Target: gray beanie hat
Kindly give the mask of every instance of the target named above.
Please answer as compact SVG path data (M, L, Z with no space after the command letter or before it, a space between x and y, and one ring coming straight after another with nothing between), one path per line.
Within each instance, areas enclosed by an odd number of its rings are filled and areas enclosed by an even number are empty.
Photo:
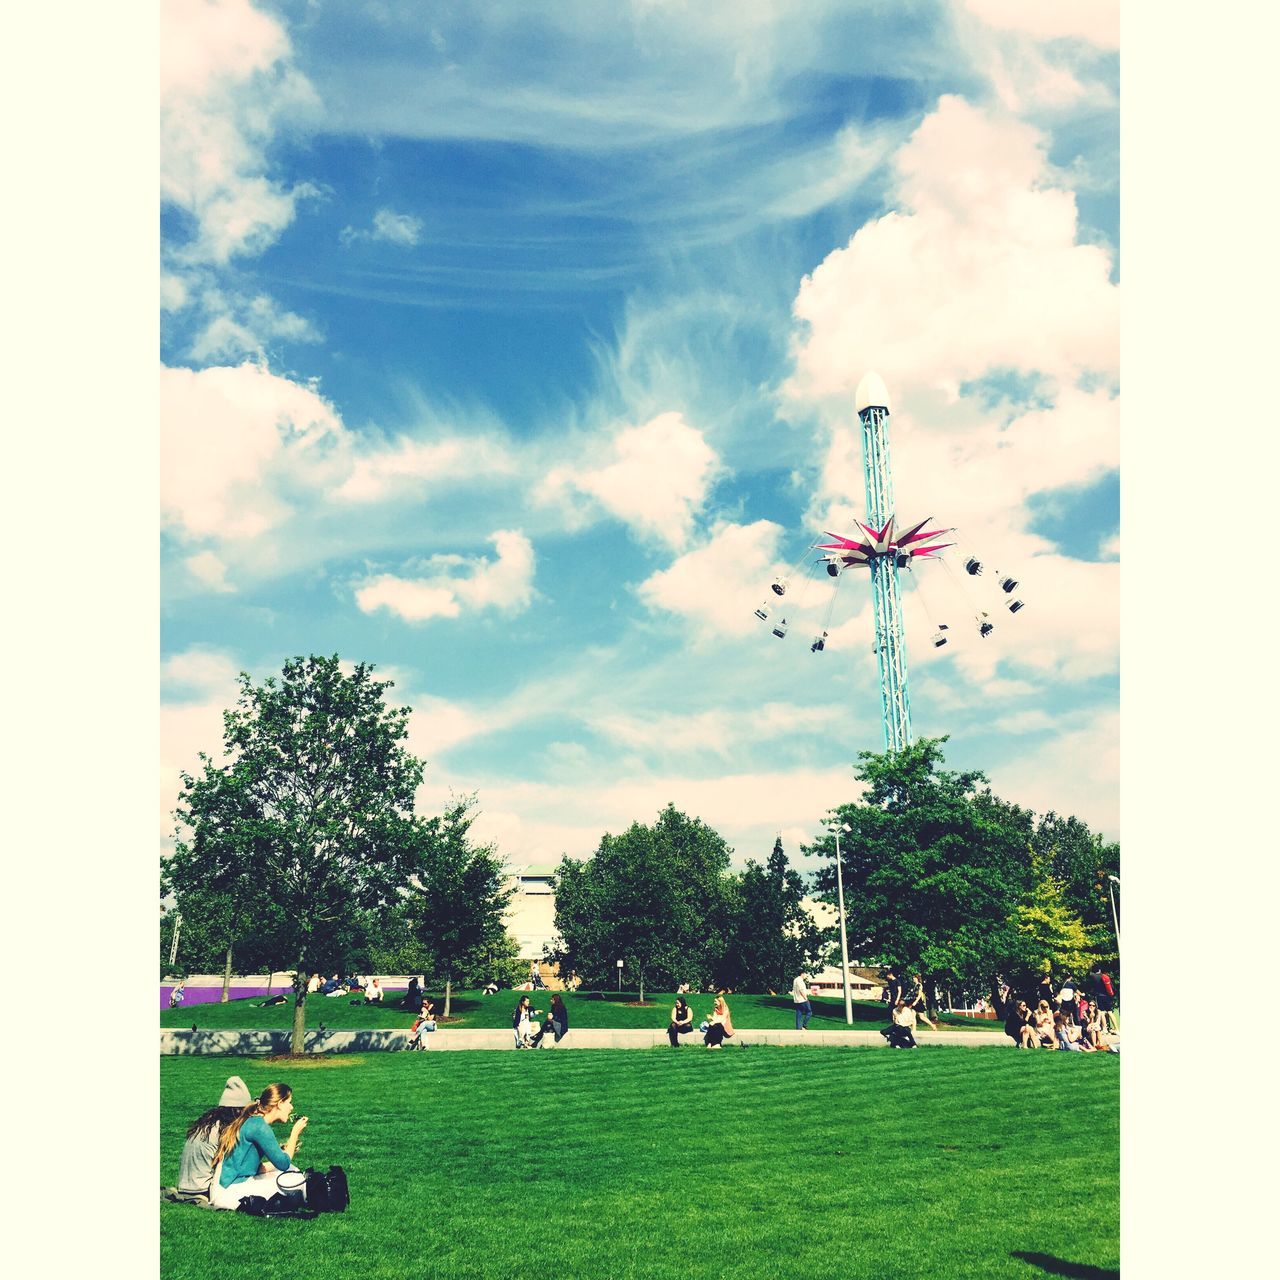
M239 1076L231 1076L227 1081L218 1105L222 1107L235 1107L242 1108L249 1105L253 1100L247 1086Z

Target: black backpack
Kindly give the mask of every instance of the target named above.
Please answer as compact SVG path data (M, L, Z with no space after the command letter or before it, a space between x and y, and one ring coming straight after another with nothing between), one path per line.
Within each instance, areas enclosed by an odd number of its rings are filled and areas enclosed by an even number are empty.
M326 1173L310 1168L299 1174L295 1172L293 1186L284 1186L283 1181L290 1173L281 1174L277 1181L279 1189L272 1197L246 1196L237 1204L237 1211L251 1216L270 1217L291 1217L309 1219L322 1212L343 1212L348 1207L350 1198L347 1178L344 1169L332 1165Z

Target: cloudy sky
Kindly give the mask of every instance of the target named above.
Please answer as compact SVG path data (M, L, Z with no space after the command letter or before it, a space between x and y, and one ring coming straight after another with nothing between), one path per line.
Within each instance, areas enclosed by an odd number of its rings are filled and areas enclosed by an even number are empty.
M997 0L714 3L672 0L455 3L169 0L161 8L162 841L181 771L217 745L238 670L263 678L296 653L372 661L413 709L411 746L429 762L420 807L435 812L452 793L479 793L479 832L518 864L591 853L600 838L673 802L723 832L741 861L766 854L779 830L793 858L832 805L855 798L855 753L883 745L866 579L793 576L782 642L751 611L825 529L849 534L865 511L853 388L870 368L889 385L896 506L905 524L930 516L990 568L981 578L925 565L904 588L914 731L949 736L949 763L985 769L999 793L1041 812L1053 807L1118 836L1119 465L1118 4ZM1009 616L990 583L993 567L1018 577L1026 609ZM987 607L997 629L980 640L974 614ZM942 650L929 641L942 620L954 639ZM826 651L809 652L830 611Z

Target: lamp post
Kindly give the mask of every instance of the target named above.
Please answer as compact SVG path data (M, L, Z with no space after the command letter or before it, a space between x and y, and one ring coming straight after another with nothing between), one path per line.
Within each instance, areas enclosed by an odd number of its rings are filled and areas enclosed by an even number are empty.
M616 961L618 991L621 992L621 978L624 965L624 961L620 959Z
M1117 944L1117 955L1119 956L1121 946L1120 941L1120 934L1115 899L1115 890L1112 886L1120 886L1120 881L1118 877L1108 874L1108 888L1113 919L1113 923Z
M852 1025L852 1011L845 912L840 847L840 831L850 832L851 828L845 823L839 822L829 827L835 837L835 853L838 899L839 924L841 945L843 989L846 1023Z

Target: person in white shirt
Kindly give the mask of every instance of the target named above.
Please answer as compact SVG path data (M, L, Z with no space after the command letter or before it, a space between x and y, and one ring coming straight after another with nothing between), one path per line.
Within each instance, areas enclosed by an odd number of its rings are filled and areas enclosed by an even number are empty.
M809 978L803 970L794 979L792 989L792 998L795 1010L796 1030L807 1030L812 1014L812 1007L809 995Z
M383 990L377 977L373 976L369 978L364 991L364 998L366 1003L375 1002L381 1002L383 998Z

